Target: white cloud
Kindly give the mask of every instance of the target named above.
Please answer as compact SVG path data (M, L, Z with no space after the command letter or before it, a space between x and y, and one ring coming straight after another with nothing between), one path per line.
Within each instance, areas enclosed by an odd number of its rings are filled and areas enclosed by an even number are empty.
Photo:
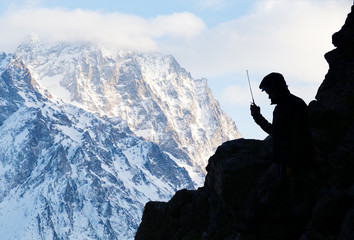
M248 15L218 25L208 29L202 19L191 13L183 12L147 18L115 12L111 13L95 11L82 10L48 9L37 7L12 8L0 18L0 30L2 34L0 41L0 50L7 51L13 51L22 39L31 32L36 33L40 39L48 41L89 41L102 42L120 48L144 51L160 51L173 54L181 64L196 77L216 78L231 73L244 74L246 69L250 70L254 83L273 70L283 73L292 89L304 89L303 83L319 84L323 79L328 67L323 55L333 48L331 41L332 34L340 29L350 9L351 1L317 1L303 0L291 1L265 0L256 2L254 10ZM223 95L223 102L238 104L249 104L248 90L241 83L238 87L226 85L217 95ZM229 2L223 0L209 0L204 2L205 6L222 6ZM314 93L314 89L307 93L309 100ZM219 85L223 84L221 78Z
M201 19L190 13L186 12L180 13L175 13L171 15L162 15L158 16L154 19L148 20L149 30L154 33L151 37L162 37L166 36L175 37L181 37L187 39L187 40L191 38L196 36L206 28L205 24Z
M340 29L343 24L347 14L350 10L351 2L341 1L280 1L271 0L257 2L257 7L252 14L219 25L204 32L192 41L179 43L180 45L174 53L188 69L197 76L217 76L229 72L242 72L247 68L258 74L265 74L271 71L283 72L287 75L300 81L308 82L321 81L328 68L323 56L327 52L332 49L331 38L332 34Z
M146 51L155 51L159 50L158 43L159 39L188 39L196 35L205 29L204 23L201 19L190 13L185 12L168 15L161 15L154 18L148 19L133 15L114 13L105 13L78 9L72 11L61 9L27 8L9 12L0 18L0 30L3 36L0 40L0 46L2 50L13 51L20 41L31 32L35 33L41 40L50 41L89 41L105 43L119 48Z

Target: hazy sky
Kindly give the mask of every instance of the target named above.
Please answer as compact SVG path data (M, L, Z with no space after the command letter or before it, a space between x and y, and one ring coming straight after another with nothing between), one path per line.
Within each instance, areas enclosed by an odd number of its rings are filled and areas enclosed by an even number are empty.
M260 105L265 116L271 121L273 106L270 106L266 94L259 91L258 86L263 76L274 71L283 73L292 92L302 98L308 103L315 97L316 92L328 69L328 65L322 55L333 49L331 38L332 34L340 29L344 22L352 4L353 0L167 0L33 0L29 1L19 0L0 0L0 51L12 52L29 33L33 32L43 41L96 41L123 49L131 49L141 51L155 51L174 55L179 63L196 78L207 78L210 88L223 109L235 122L244 137L262 139L266 136L253 121L249 113L250 95L247 82L246 70L249 71L256 103Z

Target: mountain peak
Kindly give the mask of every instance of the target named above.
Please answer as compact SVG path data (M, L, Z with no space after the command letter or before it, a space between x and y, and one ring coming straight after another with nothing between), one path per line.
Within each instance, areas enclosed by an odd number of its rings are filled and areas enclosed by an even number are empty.
M138 136L158 144L163 150L180 161L181 165L189 166L190 173L199 176L196 180L200 185L204 176L204 169L206 165L206 160L219 144L226 140L241 137L234 123L222 110L209 89L205 80L195 80L185 69L180 66L173 56L154 53L113 52L101 46L86 44L61 43L44 45L40 48L30 47L23 52L21 48L16 52L31 69L36 81L43 91L63 101L84 109L89 112L110 117L119 117L127 121L130 129Z
M39 37L34 33L32 32L26 36L24 41L20 44L23 45L31 45L38 44L40 41Z
M9 239L132 239L140 221L144 204L152 200L166 200L180 188L195 189L203 184L206 160L220 143L239 136L235 124L221 109L204 80L196 80L170 55L112 50L87 43L61 43L53 44L40 41L35 36L19 46L11 61L3 61L0 71L0 166L0 232L7 234L2 238ZM24 220L17 224L12 224L19 218Z

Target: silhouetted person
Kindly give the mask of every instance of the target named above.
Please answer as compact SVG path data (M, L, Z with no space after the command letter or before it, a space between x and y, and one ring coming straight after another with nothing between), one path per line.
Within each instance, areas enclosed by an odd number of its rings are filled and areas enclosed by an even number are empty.
M273 114L273 120L271 124L261 115L259 107L253 104L250 106L251 114L258 125L272 137L273 145L273 161L280 165L280 177L285 176L282 174L286 173L289 177L308 167L313 157L312 139L308 119L308 108L305 102L300 98L290 93L290 92L283 76L279 73L271 73L264 77L259 87L260 89L268 94L272 104L276 104Z
M298 239L296 235L300 228L304 227L305 219L308 212L308 206L306 198L308 194L308 188L303 186L307 181L307 170L311 163L313 158L312 138L308 121L308 108L305 102L300 98L291 94L285 81L283 76L279 73L271 73L264 77L259 87L268 94L272 104L276 105L274 110L272 123L269 122L261 115L260 108L253 103L250 108L251 113L256 123L267 133L271 136L273 145L273 163L265 173L260 178L254 194L251 199L251 203L247 213L248 223L246 227L246 231L256 235L264 222L263 218L265 213L271 211L277 215L285 217L282 227L287 226L289 234L286 239Z

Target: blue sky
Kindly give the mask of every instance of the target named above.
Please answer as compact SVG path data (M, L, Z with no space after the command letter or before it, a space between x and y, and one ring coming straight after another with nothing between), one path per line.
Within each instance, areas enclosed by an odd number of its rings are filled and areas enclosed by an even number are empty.
M121 0L41 0L34 0L30 1L18 0L0 0L1 11L4 12L10 7L16 8L26 6L34 6L48 8L55 8L59 7L70 10L77 9L101 11L106 13L113 12L117 12L136 15L146 18L152 18L162 14L166 15L175 13L176 12L191 12L202 18L208 26L214 26L220 23L233 19L246 13L251 10L255 2L251 0L228 0L224 1L216 0L153 0L146 1L142 0L131 0L127 1Z
M122 49L130 49L138 51L156 51L175 56L179 63L196 78L207 78L210 88L224 110L234 121L245 138L261 139L267 136L253 121L249 113L249 104L251 99L247 83L246 70L249 70L256 102L260 106L265 116L271 121L273 106L270 106L266 95L258 90L258 86L263 76L274 71L283 73L292 92L308 102L314 99L316 92L328 69L328 65L322 56L332 49L331 40L332 34L340 29L344 22L352 4L353 0L199 0L114 0L29 0L0 0L0 30L2 34L0 41L0 51L10 52L15 50L18 44L32 31L43 41L97 41Z

